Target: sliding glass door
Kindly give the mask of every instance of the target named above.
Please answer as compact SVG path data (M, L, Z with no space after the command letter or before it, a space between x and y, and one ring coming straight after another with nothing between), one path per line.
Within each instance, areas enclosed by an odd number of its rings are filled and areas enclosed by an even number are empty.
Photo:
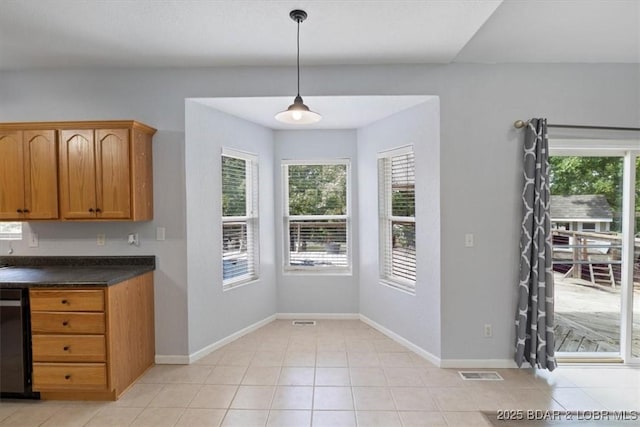
M628 340L630 342L627 352L627 360L632 363L636 363L640 364L640 152L637 152L635 160L630 158L631 170L629 180L635 182L634 194L635 202L630 211L630 230L631 235L629 239L630 252L632 256L631 265L628 272L632 286L628 289L629 309L630 312Z
M559 359L610 360L640 361L640 233L637 237L640 215L636 195L640 190L637 150L607 150L607 146L582 148L570 147L555 147L552 139L550 164L551 212L555 288L556 352Z

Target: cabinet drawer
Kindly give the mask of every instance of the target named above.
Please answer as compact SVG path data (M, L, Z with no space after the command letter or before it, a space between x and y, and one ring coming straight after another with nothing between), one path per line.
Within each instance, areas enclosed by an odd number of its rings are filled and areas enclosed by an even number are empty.
M104 311L104 290L30 290L30 303L32 311L90 311L95 312Z
M31 324L32 334L45 333L89 334L105 334L105 317L104 313L84 313L62 312L32 312L31 317Z
M33 363L33 390L39 390L69 388L106 388L107 380L106 365L102 363Z
M36 362L106 362L106 351L104 335L32 335L32 348L33 360Z

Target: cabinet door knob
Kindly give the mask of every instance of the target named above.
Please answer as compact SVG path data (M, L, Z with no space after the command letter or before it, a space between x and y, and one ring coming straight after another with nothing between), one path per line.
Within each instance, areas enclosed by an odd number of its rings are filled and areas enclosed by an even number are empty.
M30 210L28 209L24 209L23 212L26 213L30 213Z
M64 326L68 326L68 321L63 321L62 324Z
M22 209L17 209L16 212L20 214L24 212L23 211Z
M69 380L71 379L71 375L69 374L67 374L64 376L65 380Z
M93 208L89 208L88 210L91 214L92 212L93 214L94 210Z
M63 348L64 351L68 351L70 350L70 346L69 345L65 345Z
M95 211L97 212L95 213L101 213L101 209L99 208L98 207Z
M68 304L68 300L64 299L62 301L61 299L61 304L65 304L64 305Z

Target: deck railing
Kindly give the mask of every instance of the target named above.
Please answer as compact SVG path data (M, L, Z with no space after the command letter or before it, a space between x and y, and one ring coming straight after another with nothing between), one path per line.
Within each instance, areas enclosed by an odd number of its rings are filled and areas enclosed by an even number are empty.
M560 230L554 229L552 233L553 243L553 265L554 271L563 273L565 278L570 277L591 281L593 284L607 282L614 287L621 281L621 264L622 238L620 234L607 232L600 233L596 232ZM634 256L634 286L640 286L640 239L636 238Z

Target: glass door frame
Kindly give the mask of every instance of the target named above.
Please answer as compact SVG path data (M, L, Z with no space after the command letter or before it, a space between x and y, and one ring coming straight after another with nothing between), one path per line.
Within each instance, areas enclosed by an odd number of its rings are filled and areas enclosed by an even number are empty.
M640 365L640 355L633 358L632 351L633 323L633 285L635 233L640 231L635 229L635 192L636 158L640 157L640 140L620 139L592 139L582 138L574 139L554 138L549 136L549 156L623 157L622 214L622 250L620 332L620 352L611 352L557 353L557 359L570 361L621 362L631 365Z

